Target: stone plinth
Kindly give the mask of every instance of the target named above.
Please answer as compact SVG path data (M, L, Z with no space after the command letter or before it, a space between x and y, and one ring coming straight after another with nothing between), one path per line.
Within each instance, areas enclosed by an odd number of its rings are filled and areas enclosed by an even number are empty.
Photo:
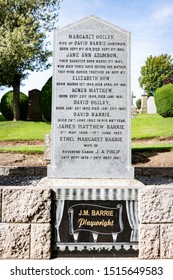
M138 255L138 190L143 187L142 183L133 179L54 179L44 178L39 183L40 187L51 187L53 191L53 250L58 257L76 256L75 254L81 257L86 256L90 251L90 256L95 256L97 250L102 257L111 256L112 248L115 249L117 257L122 256L122 251L126 257L134 255L133 257ZM67 246L69 250L69 254L66 253ZM78 250L74 251L75 245Z

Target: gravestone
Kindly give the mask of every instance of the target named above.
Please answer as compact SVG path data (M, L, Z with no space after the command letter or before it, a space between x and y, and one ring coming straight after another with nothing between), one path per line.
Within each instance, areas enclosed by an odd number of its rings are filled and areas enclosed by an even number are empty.
M155 97L151 96L147 99L147 114L156 114L157 112L155 103L154 98Z
M147 113L147 103L148 95L145 91L141 96L141 106L140 113Z
M52 118L51 149L51 162L48 168L48 178L43 179L42 183L54 190L54 203L53 214L54 218L53 237L56 256L63 257L77 256L84 257L101 257L105 256L109 257L136 256L138 251L138 191L143 185L134 179L134 170L131 164L131 132L130 128L131 112L130 79L130 33L114 25L94 16L90 16L56 31L54 39L54 52Z
M34 90L29 91L28 100L28 111L27 120L34 121L41 121L42 119L42 115L40 107L39 97L40 95L40 91L36 89L32 89Z
M130 107L131 103L130 90L130 80L129 76L130 68L130 33L103 21L95 17L89 17L79 22L56 31L55 36L54 59L53 86L52 143L51 147L52 151L52 160L48 170L48 178L133 178L134 174L131 164L130 133Z

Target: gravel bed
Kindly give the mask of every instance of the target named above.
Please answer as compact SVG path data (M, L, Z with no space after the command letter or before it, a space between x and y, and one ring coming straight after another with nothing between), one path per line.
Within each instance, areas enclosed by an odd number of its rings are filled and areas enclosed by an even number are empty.
M152 176L141 176L134 178L140 181L145 185L172 185L173 187L173 178L166 177Z
M37 185L42 178L41 176L24 176L20 177L16 176L0 176L0 186L37 186Z
M0 186L36 186L43 177L39 176L24 176L20 177L16 176L0 176ZM173 178L162 177L148 176L139 176L134 179L136 179L140 181L145 185L173 185Z

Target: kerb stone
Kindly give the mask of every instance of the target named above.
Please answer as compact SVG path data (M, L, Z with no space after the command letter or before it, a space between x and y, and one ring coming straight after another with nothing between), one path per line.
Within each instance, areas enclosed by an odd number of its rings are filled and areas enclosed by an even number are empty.
M33 224L31 227L31 249L30 258L33 259L50 259L51 253L51 225L49 224L43 224L45 225L37 224Z
M140 222L143 223L173 223L173 191L172 187L164 186L148 186L144 188L142 188L139 192L139 199L140 203L139 210Z
M160 257L160 227L159 225L145 224L141 224L139 228L140 233L139 236L139 258L144 259L156 259Z
M51 189L36 189L24 188L26 189L20 188L7 188L3 190L3 206L2 221L8 223L49 223L51 220Z
M2 224L4 223L0 224L0 258L3 259L29 259L30 243L30 225L22 224L24 225L12 224Z
M173 224L164 224L166 225L161 225L161 258L173 259Z

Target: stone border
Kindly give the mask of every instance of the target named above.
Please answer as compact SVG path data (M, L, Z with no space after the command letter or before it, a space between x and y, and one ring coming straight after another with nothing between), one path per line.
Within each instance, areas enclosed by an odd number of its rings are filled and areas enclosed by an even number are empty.
M47 166L32 166L22 167L18 166L14 167L6 166L0 166L0 176L24 176L22 177L29 176L47 176Z
M34 166L20 167L0 166L0 176L16 176L20 175L21 176L37 176L46 177L47 175L47 166ZM173 178L173 167L135 167L135 177L138 176L149 176L164 177Z
M144 259L173 259L173 185L168 186L166 185L162 185L158 186L147 186L139 191L139 217L140 221L139 236L139 258Z
M44 188L44 184L37 187L22 187L18 186L12 187L0 187L0 259L51 259L51 212L53 195L51 188ZM161 185L157 186L145 186L139 190L139 217L140 221L139 232L139 259L173 259L173 185Z
M33 188L25 187L1 187L0 190L0 259L50 259L51 255L51 203L52 195L50 189Z

